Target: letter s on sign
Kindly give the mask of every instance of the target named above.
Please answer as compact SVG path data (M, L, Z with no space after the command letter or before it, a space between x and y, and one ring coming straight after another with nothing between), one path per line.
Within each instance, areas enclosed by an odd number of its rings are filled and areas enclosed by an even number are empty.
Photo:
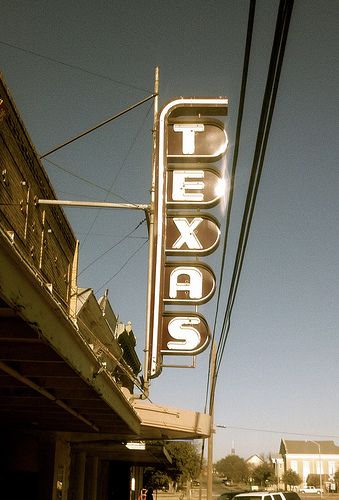
M199 331L192 325L199 325L201 320L197 317L176 317L171 319L168 325L168 331L171 337L179 341L169 341L167 344L167 348L170 350L192 350L196 349L200 342L201 339Z

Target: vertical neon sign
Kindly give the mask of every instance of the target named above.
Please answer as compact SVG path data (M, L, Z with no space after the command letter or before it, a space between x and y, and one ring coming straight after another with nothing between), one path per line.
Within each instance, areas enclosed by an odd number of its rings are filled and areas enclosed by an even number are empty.
M210 254L217 248L220 236L219 222L209 213L202 213L201 209L207 210L219 203L222 195L217 186L223 181L215 163L226 153L227 137L223 123L213 117L227 114L228 101L224 98L188 99L183 98L175 100L164 106L159 116L158 137L158 164L154 227L155 241L152 280L153 301L150 313L149 378L160 375L163 355L194 355L200 353L207 347L210 335L208 325L204 317L195 311L185 312L168 310L167 305L197 305L207 302L212 297L216 287L216 281L212 269L204 263L196 263L196 257ZM178 257L185 259L177 261Z

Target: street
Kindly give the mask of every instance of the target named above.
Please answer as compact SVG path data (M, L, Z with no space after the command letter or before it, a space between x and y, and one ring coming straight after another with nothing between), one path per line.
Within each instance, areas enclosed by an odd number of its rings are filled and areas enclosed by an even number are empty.
M181 491L173 493L166 492L160 491L154 492L154 500L184 500L199 499L199 488L195 488L191 490L191 495L186 495L186 492ZM321 498L325 500L339 500L339 493L331 494L326 493L321 496L319 495L313 495L299 494L301 500L310 500L314 499L319 500ZM203 486L201 496L202 500L207 500L207 491ZM213 499L216 499L217 499L221 492L216 492L214 489L213 494Z

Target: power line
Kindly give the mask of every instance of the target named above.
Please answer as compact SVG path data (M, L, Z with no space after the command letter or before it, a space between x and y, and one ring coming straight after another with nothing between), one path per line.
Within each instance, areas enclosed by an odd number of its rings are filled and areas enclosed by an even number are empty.
M145 218L139 222L137 226L117 242L93 260L85 267L78 273L78 277L94 264L97 262L108 253L119 245L132 235L146 220L146 218Z
M88 74L94 76L110 81L118 85L130 88L136 90L149 93L150 91L146 89L114 79L106 75L101 74L73 64L67 63L51 57L39 53L4 41L0 41L0 44L28 54L33 55L36 57L47 60L51 62L59 64L69 68L77 70Z
M134 251L120 268L117 272L104 283L94 292L96 293L106 286L109 282L113 280L126 266L130 261L144 246L147 242L149 240L146 240Z
M231 316L237 291L246 248L258 190L261 176L274 108L282 65L291 15L293 7L293 0L281 0L279 6L269 68L258 130L256 145L247 195L235 262L227 304L223 322L222 331L218 346L217 353L218 357L216 371L216 378L217 378L224 352L225 347L229 332Z
M110 193L119 176L125 164L130 153L134 147L140 133L144 126L146 120L150 112L152 106L150 106L139 128L136 133L134 138L118 170L109 187L109 191ZM82 246L86 242L87 238L95 224L99 216L99 212L98 210L89 228L85 237L82 242ZM104 201L106 201L108 197L108 193L104 199Z
M89 129L81 133L69 140L63 143L49 151L40 156L40 159L44 159L51 154L63 148L79 139L105 125L120 117L134 109L139 106L154 98L157 94L152 94L133 105L114 115L100 123Z
M241 86L238 110L235 143L230 181L230 186L226 217L225 222L225 233L221 267L216 310L212 336L212 346L215 338L216 322L218 314L223 276L225 263L226 249L228 241L228 236L230 223L230 219L233 201L234 185L239 149L241 128L244 106L250 55L253 30L256 0L250 0L244 56L243 65ZM214 399L216 384L216 379L215 375L210 381L212 357L212 348L211 350L209 360L208 376L206 385L205 412L207 411L208 397L209 388L211 383L210 394L210 402L209 407L210 415L213 415ZM203 438L200 461L200 470L202 470L204 453L205 453L205 440Z
M222 260L220 275L220 281L218 291L216 310L212 336L212 342L215 340L216 324L219 308L225 263L226 250L228 242L228 238L231 214L233 202L234 186L236 172L240 141L241 130L245 99L251 47L252 38L256 3L256 0L251 0L249 8L248 18L246 39L243 66L241 86L238 110L234 150L230 180L230 186L225 223L225 234L223 247ZM205 412L207 407L208 391L210 380L211 354L209 360L209 365L205 405Z
M283 435L291 435L307 437L328 438L339 438L339 435L312 434L310 433L303 433L287 431L275 430L269 429L253 428L237 426L221 425L216 425L217 428L228 429L240 430L252 432L256 432L271 433Z
M111 191L110 190L87 179L74 173L58 164L48 159L45 161L56 167L60 170L81 181L106 193L109 195L112 195L116 197L125 202L130 203L130 200L125 198L122 196L118 194Z

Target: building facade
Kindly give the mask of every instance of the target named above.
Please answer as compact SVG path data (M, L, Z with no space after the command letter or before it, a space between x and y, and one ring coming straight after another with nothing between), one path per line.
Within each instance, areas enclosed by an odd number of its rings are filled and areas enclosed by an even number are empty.
M209 436L211 427L210 416L196 412L147 404L139 360L136 354L132 324L121 324L111 309L107 293L97 300L91 288L79 288L77 282L78 242L61 206L44 204L40 200L55 201L56 195L5 84L0 77L0 443L0 497L33 500L136 500L142 486L142 470L143 466L169 462L164 447L155 447L146 442L151 440L192 439ZM127 448L128 442L145 442L138 450Z
M303 484L313 484L315 481L319 487L320 480L323 486L329 488L334 482L334 475L339 469L339 447L332 441L313 441L307 440L301 441L281 439L280 452L284 465L284 472L290 469L294 471L302 478Z

